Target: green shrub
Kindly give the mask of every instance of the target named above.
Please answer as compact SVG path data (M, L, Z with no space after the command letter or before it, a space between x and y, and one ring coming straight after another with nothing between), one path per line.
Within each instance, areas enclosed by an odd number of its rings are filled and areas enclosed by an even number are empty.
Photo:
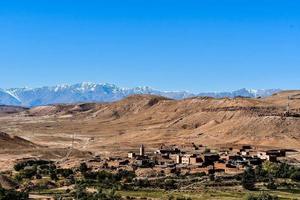
M271 176L270 176L267 184L266 187L271 190L276 190L277 188L277 186L273 177Z
M58 180L57 173L56 171L52 171L51 170L50 175L51 180L57 181Z
M69 177L69 176L74 174L72 169L58 169L56 170L57 174L58 174L65 178Z
M29 196L27 192L20 192L13 190L6 190L0 187L0 200L25 200L29 199Z
M176 183L177 182L173 179L166 179L163 184L164 189L168 190L172 189L176 189L177 188Z
M300 182L300 170L296 171L292 174L291 174L290 178L294 181Z
M242 177L242 181L241 182L243 187L248 190L254 190L255 188L256 177L255 176L255 172L252 167L248 167L244 172Z
M258 195L251 194L247 194L245 198L243 199L248 200L278 200L280 199L276 196L273 196L267 193L264 192Z
M36 176L37 172L37 171L36 167L30 167L32 168L28 168L20 170L19 174L16 176L18 181L22 181L20 180L27 178L25 179L30 179L35 176Z
M270 175L276 178L290 178L292 174L299 170L300 169L295 168L295 167L290 165L286 163L273 163L269 161L267 161L263 163L262 168L262 174L260 175L264 175L266 178L269 174Z
M134 185L141 188L145 187L149 187L150 185L150 183L148 179L137 179L135 180L134 181Z
M87 164L85 163L81 163L79 169L80 172L83 173L87 172L88 170Z
M25 168L26 167L35 165L38 166L51 164L53 163L52 161L44 160L29 160L21 162L20 162L14 165L14 169L17 171L19 171Z

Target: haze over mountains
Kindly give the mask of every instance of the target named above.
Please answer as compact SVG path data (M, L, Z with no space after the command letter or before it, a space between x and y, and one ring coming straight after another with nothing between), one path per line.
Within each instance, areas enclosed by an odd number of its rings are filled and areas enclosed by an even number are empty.
M78 83L79 84L69 85L48 86L37 88L22 88L0 89L0 104L31 107L43 105L62 103L93 102L111 102L119 100L131 95L138 94L145 94L158 95L174 99L181 99L198 96L205 96L221 98L222 97L235 97L239 96L246 97L264 97L269 96L281 90L279 89L262 89L258 90L250 89L242 89L230 92L212 92L196 94L184 91L161 91L148 87L122 88L112 84L98 84L86 82Z

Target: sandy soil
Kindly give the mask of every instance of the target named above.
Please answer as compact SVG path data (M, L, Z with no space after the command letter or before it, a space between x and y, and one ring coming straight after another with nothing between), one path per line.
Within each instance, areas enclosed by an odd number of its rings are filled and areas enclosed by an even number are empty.
M290 102L292 112L297 113L300 107L300 101L296 97L300 91L291 91L295 98L288 100L289 92L284 92L265 99L255 99L239 98L233 99L193 98L177 101L150 95L136 95L111 104L87 104L43 106L24 111L17 114L0 116L0 131L23 138L41 147L25 151L23 149L5 148L0 147L0 168L1 162L9 163L20 157L35 156L56 158L60 160L64 152L73 145L80 152L90 152L107 156L120 153L124 154L129 150L136 149L141 144L145 144L148 149L158 147L162 144L173 144L184 145L194 143L212 146L229 144L249 144L268 147L300 149L300 117L285 115L286 109L285 102Z

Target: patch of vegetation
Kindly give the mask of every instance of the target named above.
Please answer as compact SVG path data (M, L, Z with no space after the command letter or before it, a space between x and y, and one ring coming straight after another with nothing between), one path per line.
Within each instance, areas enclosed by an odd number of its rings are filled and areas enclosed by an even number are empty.
M14 165L14 167L15 171L19 171L24 169L26 167L34 166L34 165L38 166L45 165L53 164L53 162L52 161L44 160L29 160L21 162L20 162Z
M295 181L300 182L300 170L293 172L290 177L293 181Z
M278 200L280 199L276 196L273 196L267 193L262 193L257 195L251 194L247 194L245 198L245 200Z
M84 200L103 199L121 199L120 195L130 198L139 197L144 198L173 199L181 199L185 200L190 199L200 200L217 199L227 200L238 199L242 199L245 194L246 190L251 190L251 194L247 195L248 200L258 200L263 199L270 200L277 199L277 195L280 197L290 197L289 195L299 194L297 188L299 187L300 169L283 163L275 163L267 162L255 168L248 167L243 174L232 176L224 176L217 174L208 176L204 173L192 174L174 174L170 176L165 175L160 177L148 179L144 178L137 178L133 171L121 170L115 170L111 171L106 169L94 171L89 168L86 163L81 163L78 167L71 169L57 168L51 161L27 161L18 164L14 167L18 170L15 177L19 182L21 188L36 194L44 193L52 196L59 195L59 199L80 199ZM269 194L258 192L266 189L267 187ZM194 188L202 190L197 193ZM67 189L61 189L66 186L68 186ZM241 185L245 190L241 191Z
M0 187L0 200L25 200L29 199L29 196L27 192L20 192L13 190L6 190Z
M262 164L262 165L257 171L257 175L258 175L264 178L265 177L269 178L267 177L271 176L275 178L291 178L291 176L295 173L300 172L300 169L293 166L289 165L285 163L276 163L268 161L267 161Z
M159 102L159 98L153 98L149 100L148 105L148 106L152 107L150 106L153 106Z
M244 188L248 190L254 190L255 188L256 177L254 169L252 167L248 167L244 172L243 174L241 183Z
M112 173L107 171L101 170L103 171L92 172L90 171L83 173L84 179L83 178L82 182L90 185L95 185L100 186L104 188L111 189L115 188L118 189L124 186L125 183L132 182L133 178L136 176L134 172L132 172L125 170L120 170L116 173ZM123 184L120 183L122 182Z
M71 194L73 198L81 200L120 200L121 198L120 196L116 194L115 190L103 190L102 188L98 188L96 192L92 193L91 192L87 192L87 189L85 184L81 184L76 186L75 191Z

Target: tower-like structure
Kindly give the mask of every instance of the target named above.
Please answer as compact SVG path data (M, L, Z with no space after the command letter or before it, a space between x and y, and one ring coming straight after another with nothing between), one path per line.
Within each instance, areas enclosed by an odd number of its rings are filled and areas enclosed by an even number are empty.
M286 110L286 111L287 116L290 112L290 104L291 96L288 96L288 98Z
M144 156L145 152L145 149L143 143L140 147L140 156Z

